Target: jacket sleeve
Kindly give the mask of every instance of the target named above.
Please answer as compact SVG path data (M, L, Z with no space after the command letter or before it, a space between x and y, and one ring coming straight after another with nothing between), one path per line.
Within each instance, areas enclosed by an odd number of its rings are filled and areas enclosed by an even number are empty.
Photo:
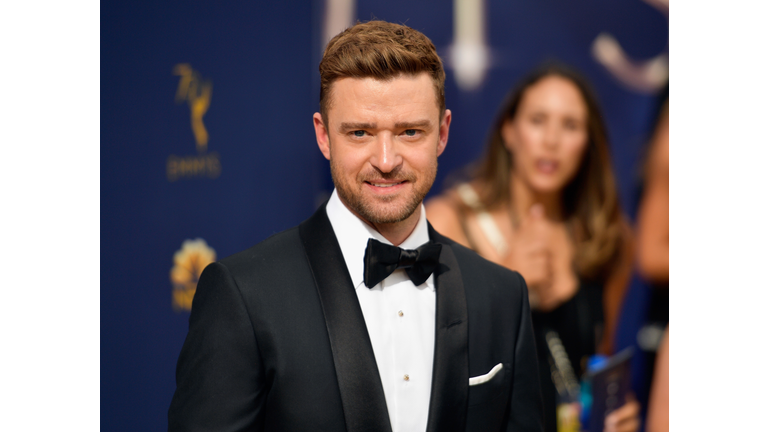
M507 431L544 432L543 422L544 418L543 405L539 380L537 353L534 339L528 295L527 285L519 273L515 273L522 291L522 297L520 313L520 323L515 348L513 386L510 401L510 413Z
M263 409L266 391L264 373L255 337L254 329L238 286L227 268L222 263L212 263L202 272L193 302L189 323L189 330L178 360L176 372L176 389L168 414L168 431L231 431L260 430L263 423Z

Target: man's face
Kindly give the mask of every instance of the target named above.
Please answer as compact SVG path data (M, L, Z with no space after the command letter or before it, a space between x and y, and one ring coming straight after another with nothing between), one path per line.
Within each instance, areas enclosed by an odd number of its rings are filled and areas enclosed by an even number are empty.
M368 78L343 78L333 83L326 125L318 112L313 116L318 144L324 156L330 161L332 177L341 201L361 218L375 225L397 223L412 217L418 218L417 209L434 181L437 169L437 159L446 147L451 114L447 109L441 121L434 87L429 75L424 73L414 76L404 75L385 81Z

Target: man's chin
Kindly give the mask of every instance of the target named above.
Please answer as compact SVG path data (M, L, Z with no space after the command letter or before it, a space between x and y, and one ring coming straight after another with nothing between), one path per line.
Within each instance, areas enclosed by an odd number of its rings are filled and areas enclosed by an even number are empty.
M370 222L377 224L388 224L401 222L409 218L415 211L420 203L414 205L403 200L398 200L396 196L389 200L370 200L364 203L358 211L360 215Z
M356 190L337 184L337 190L343 203L359 217L371 224L392 224L401 222L409 218L420 207L423 196L418 190L414 182L407 182L403 187L393 189L392 193L377 193L359 185Z

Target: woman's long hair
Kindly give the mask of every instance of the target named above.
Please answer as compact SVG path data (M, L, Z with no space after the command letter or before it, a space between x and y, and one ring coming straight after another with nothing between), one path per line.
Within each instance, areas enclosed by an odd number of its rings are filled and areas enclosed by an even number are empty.
M486 151L483 158L470 168L469 174L478 184L480 198L486 208L493 209L508 205L511 199L510 178L514 166L511 153L506 148L501 132L504 123L514 118L523 95L527 89L545 77L556 76L567 79L578 88L588 110L588 145L577 174L561 192L565 219L576 246L575 263L577 274L588 279L604 279L621 246L622 238L622 221L614 177L611 166L606 129L596 100L588 85L578 74L559 64L550 64L536 70L521 81L511 92L502 105L488 139Z

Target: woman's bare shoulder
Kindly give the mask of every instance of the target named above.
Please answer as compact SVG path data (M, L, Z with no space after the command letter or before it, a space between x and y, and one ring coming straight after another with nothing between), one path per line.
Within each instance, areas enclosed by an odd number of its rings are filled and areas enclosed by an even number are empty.
M427 219L436 231L462 244L466 244L467 240L462 227L462 216L461 205L455 190L451 189L426 201L425 206Z

